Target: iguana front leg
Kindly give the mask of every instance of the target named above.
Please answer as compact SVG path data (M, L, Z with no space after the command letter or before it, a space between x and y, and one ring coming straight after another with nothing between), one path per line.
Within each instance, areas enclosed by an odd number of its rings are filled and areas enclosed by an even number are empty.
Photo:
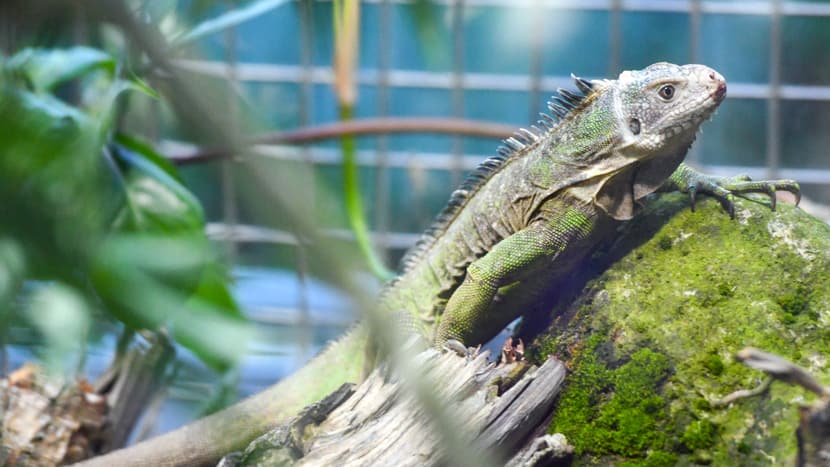
M750 177L743 175L732 177L726 177L703 174L685 164L681 164L665 183L663 189L667 191L676 190L690 195L691 207L694 210L697 193L704 193L715 197L723 203L731 217L735 217L734 206L734 196L746 197L745 195L754 193L767 195L770 200L771 209L775 210L776 204L776 191L786 191L796 195L796 205L800 200L800 188L798 183L792 180L753 181Z
M514 283L536 272L541 273L550 267L550 262L559 263L562 256L573 257L583 248L581 240L586 239L595 228L594 221L584 213L572 207L566 207L560 202L560 213L552 215L548 212L547 219L540 219L496 244L487 254L469 265L463 282L452 294L448 301L436 332L435 341L436 346L443 347L448 340L456 340L466 345L478 343L479 336L492 335L520 314L522 310L512 310L510 315L492 313L493 300L500 288Z

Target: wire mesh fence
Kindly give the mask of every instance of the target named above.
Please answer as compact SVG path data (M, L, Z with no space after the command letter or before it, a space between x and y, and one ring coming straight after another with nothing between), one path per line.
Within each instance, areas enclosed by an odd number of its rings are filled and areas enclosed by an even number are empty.
M820 202L830 201L830 165L825 162L822 123L830 117L829 61L820 57L821 31L830 17L830 4L824 2L619 0L567 1L445 0L430 2L432 27L413 26L406 18L419 15L418 2L374 0L363 2L358 117L437 116L481 119L525 126L535 121L549 93L569 85L569 70L593 79L617 75L620 70L644 66L652 61L703 62L720 69L729 79L729 101L690 154L689 160L713 173L793 178L805 185L806 195ZM197 74L230 81L261 115L278 127L304 126L336 120L330 86L334 79L329 56L329 2L294 2L281 7L275 14L205 43L206 59L179 61L180 66ZM362 140L358 161L362 168L364 191L371 198L369 215L378 247L391 253L390 262L409 246L466 172L494 150L498 142L456 137L380 135ZM221 210L212 219L211 232L235 251L238 244L255 243L294 244L290 231L268 229L240 220L234 180L227 161L220 172ZM329 144L299 148L272 147L265 157L310 163L323 171L322 179L335 181L340 152ZM344 224L331 225L334 236L348 237ZM397 219L406 212L406 223Z

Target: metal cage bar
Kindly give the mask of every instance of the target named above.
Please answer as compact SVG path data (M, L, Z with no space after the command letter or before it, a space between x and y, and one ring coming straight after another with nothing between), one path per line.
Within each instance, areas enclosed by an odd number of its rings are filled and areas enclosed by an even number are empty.
M382 259L388 261L389 252L385 242L385 236L388 232L389 226L390 210L388 201L389 197L389 187L390 181L388 159L389 144L386 136L380 135L377 139L376 165L377 169L376 176L374 181L377 195L375 202L375 219L376 231L383 241L375 243ZM389 116L390 83L389 78L392 53L388 40L383 40L392 34L391 25L392 7L389 0L383 0L381 4L380 16L379 39L380 47L378 64L377 109L379 118Z
M730 98L764 100L767 105L767 124L765 166L740 167L710 166L705 168L715 173L731 173L737 170L756 177L779 177L796 178L806 184L830 185L830 170L781 168L781 101L793 100L819 102L830 101L830 86L785 84L781 80L782 19L789 16L830 17L830 3L779 0L728 2L704 0L432 0L448 8L453 65L450 71L443 72L397 69L392 68L390 37L393 5L409 3L413 0L364 0L364 3L379 5L380 33L377 68L359 70L357 80L358 85L375 87L377 91L377 112L379 116L389 115L390 90L396 88L439 89L450 91L452 115L460 118L464 113L464 93L469 90L530 92L528 125L534 121L542 99L540 94L552 92L571 81L568 76L546 76L542 74L543 45L539 39L531 43L530 68L526 74L477 73L465 70L465 35L463 17L467 8L476 7L526 8L533 17L529 26L538 32L543 14L550 10L607 11L609 40L608 67L612 74L620 70L622 46L622 14L629 12L687 13L689 17L689 56L693 62L699 57L702 18L707 14L768 16L770 21L769 83L730 82ZM389 231L389 169L417 167L421 169L449 171L455 184L463 171L473 169L485 155L464 154L462 137L454 138L448 154L419 153L390 151L387 137L379 135L376 141L376 151L358 151L358 164L376 169L374 183L376 198L373 214L376 227L375 238L380 249L406 247L417 235ZM232 56L227 61L179 60L178 65L189 70L238 82L295 83L301 84L301 124L309 124L313 86L333 82L332 70L326 66L315 66L311 57L312 26L311 11L315 2L303 2L302 61L299 65L237 62ZM303 148L272 147L263 149L267 157L304 161L316 165L339 164L341 156L337 150L319 147ZM289 243L283 235L235 235L232 230L234 218L226 217L220 236L235 242L259 241ZM698 153L693 149L689 160L698 161ZM213 224L213 234L219 235L219 224Z
M769 84L747 83L738 82L729 84L729 99L770 99L774 94L783 100L830 101L830 85L811 85L781 84L774 89ZM303 73L301 67L290 65L278 65L258 63L238 63L236 74L241 81L294 83L299 81ZM468 90L525 91L532 87L532 77L518 74L476 73L466 72L464 76L464 87ZM452 89L453 85L452 73L408 70L389 70L387 80L390 87L434 89ZM229 71L225 63L216 61L176 60L175 64L190 71L223 78L228 77ZM553 92L559 87L570 85L570 78L566 76L545 76L540 81L542 91ZM312 67L311 79L314 84L331 84L333 77L331 70L326 67ZM379 70L362 70L357 75L357 82L362 85L380 85Z
M772 8L770 27L769 76L769 95L767 99L767 127L766 142L767 146L766 159L766 164L768 171L768 176L773 177L777 176L780 166L780 102L781 96L780 92L781 84L781 51L782 47L781 26L781 5L780 0L771 0Z

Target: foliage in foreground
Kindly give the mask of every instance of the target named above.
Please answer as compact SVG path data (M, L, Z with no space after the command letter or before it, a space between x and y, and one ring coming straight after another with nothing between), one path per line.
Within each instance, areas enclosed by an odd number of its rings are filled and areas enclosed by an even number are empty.
M5 323L20 317L38 330L47 342L52 364L66 364L60 359L84 340L94 319L115 318L131 329L164 330L214 368L225 369L238 358L250 331L229 292L224 271L204 233L204 218L201 206L181 182L174 168L148 145L115 129L120 96L125 93L153 93L140 80L121 80L118 61L97 49L77 47L68 49L26 49L2 61L0 75L0 207L0 303Z

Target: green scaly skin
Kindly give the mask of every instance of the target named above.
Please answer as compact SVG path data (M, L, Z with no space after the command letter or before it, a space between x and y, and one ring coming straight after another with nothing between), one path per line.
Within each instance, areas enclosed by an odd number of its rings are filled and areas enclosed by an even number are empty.
M470 346L487 341L525 310L530 310L540 295L557 287L573 266L615 231L615 225L634 216L637 203L653 191L674 189L689 193L692 200L701 192L718 197L732 214L731 198L751 193L769 194L773 209L776 191L800 192L797 183L787 180L754 182L745 177L725 178L702 175L682 163L701 123L710 117L725 95L725 80L715 71L703 66L657 63L642 70L622 73L618 80L588 81L574 78L584 96L562 91L550 107L557 118L539 122L545 128L522 132L504 142L509 148L499 158L488 160L457 193L424 238L404 259L402 274L384 288L379 300L381 309L395 314L405 326L430 337L439 347L453 339ZM359 380L369 342L363 326L357 326L293 376L232 407L173 432L126 449L91 460L87 465L195 465L213 462L226 453L244 448L250 440L295 415L300 409L348 381Z

